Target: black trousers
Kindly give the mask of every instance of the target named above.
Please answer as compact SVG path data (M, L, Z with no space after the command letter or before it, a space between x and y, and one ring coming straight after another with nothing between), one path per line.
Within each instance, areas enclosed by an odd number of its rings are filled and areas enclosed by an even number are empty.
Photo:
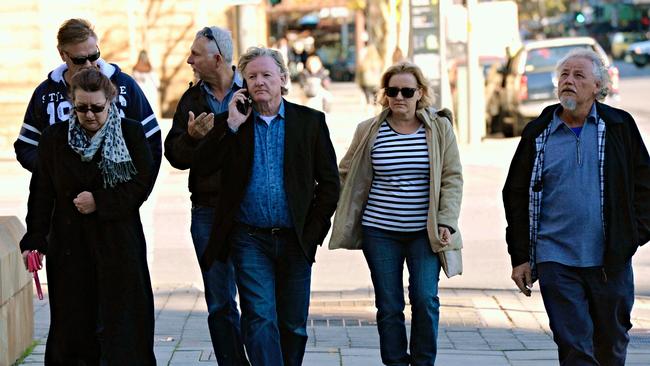
M558 346L560 364L575 366L582 365L621 366L625 364L627 346L629 342L628 330L632 327L630 320L634 297L633 271L630 263L621 271L605 273L601 267L572 267L553 262L538 263L538 271L541 292L555 342Z

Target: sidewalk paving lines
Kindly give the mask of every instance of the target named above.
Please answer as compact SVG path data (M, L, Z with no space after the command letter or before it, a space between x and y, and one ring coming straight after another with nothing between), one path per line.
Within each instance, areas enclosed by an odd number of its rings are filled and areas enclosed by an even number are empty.
M548 323L538 292L529 299L514 291L493 290L440 289L441 317L439 332L437 365L528 366L557 365L557 352L550 333L544 323ZM303 365L308 366L364 366L380 364L379 339L376 326L374 300L371 290L312 292L307 347ZM153 288L156 323L154 351L160 365L179 366L216 365L206 321L207 309L202 291L188 285L167 285ZM650 365L650 328L639 325L650 323L650 298L637 297L633 317L634 327L630 333L631 340L626 365ZM35 338L39 343L23 365L42 365L49 321L49 305L47 299L47 286L44 286L45 301L34 300ZM406 308L407 335L410 335L410 307Z

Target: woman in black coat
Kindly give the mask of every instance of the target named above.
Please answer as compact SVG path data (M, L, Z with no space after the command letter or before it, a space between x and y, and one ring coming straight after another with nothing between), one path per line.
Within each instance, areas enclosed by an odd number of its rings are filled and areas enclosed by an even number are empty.
M155 365L153 346L154 323L153 298L146 258L146 244L138 210L149 193L153 163L142 128L138 122L121 118L113 102L117 90L99 70L87 69L73 76L70 88L74 111L68 122L53 125L44 131L39 147L37 167L31 179L27 219L27 232L20 243L24 259L33 250L47 257L47 272L51 318L44 365Z

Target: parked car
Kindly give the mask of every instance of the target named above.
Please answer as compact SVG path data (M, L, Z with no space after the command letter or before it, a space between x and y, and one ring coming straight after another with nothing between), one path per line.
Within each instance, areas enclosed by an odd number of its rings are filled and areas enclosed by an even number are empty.
M614 59L623 59L625 56L629 45L633 43L647 40L645 33L633 32L617 32L612 34L610 41L611 45L611 54Z
M486 98L486 121L489 131L502 131L506 137L520 135L525 124L540 114L544 107L557 102L557 77L555 71L556 63L570 51L575 48L590 48L600 55L609 71L612 81L611 94L617 98L619 81L618 69L611 64L604 50L592 37L567 37L554 39L527 41L510 57L499 71L501 82L495 89L494 94Z
M628 48L625 59L625 61L634 63L638 67L643 67L650 62L650 40L631 44Z

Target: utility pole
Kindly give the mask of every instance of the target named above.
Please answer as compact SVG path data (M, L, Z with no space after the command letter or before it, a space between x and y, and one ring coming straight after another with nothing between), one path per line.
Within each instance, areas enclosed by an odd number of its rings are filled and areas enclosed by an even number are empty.
M259 43L257 37L257 27L253 26L258 19L257 9L257 5L253 4L244 4L238 5L237 12L238 23L237 27L238 31L238 38L237 36L238 43L237 47L239 55L243 54L249 46L255 45Z
M479 62L479 58L473 25L474 16L478 16L477 9L477 0L467 0L467 86L467 102L468 120L467 143L473 144L480 143L486 132L485 125L484 109L485 109L483 76L480 69Z

